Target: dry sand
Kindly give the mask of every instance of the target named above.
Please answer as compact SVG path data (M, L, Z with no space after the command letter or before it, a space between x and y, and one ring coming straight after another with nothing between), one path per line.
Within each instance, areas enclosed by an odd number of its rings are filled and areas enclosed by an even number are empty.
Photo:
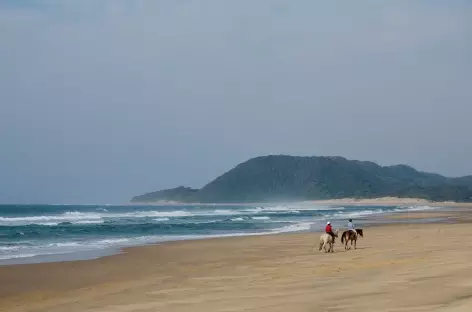
M377 311L447 311L451 312L472 311L472 227L470 223L454 224L392 225L365 229L365 237L359 240L357 250L345 251L337 241L334 254L326 254L312 249L319 242L319 233L273 235L269 236L227 238L173 243L128 249L126 253L97 260L0 267L0 311L22 311L74 312L83 311L106 312L189 311L195 312L230 311Z

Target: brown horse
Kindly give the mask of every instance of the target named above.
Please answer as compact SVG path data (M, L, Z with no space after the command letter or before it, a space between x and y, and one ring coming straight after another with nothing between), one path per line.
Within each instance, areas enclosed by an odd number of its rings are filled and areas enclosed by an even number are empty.
M346 250L351 249L353 241L354 243L354 247L356 250L356 244L358 236L359 234L362 238L363 236L363 229L355 229L356 233L353 232L348 230L349 231L344 231L341 237L341 243L343 243L345 244L345 248ZM348 241L351 241L351 247L347 248Z

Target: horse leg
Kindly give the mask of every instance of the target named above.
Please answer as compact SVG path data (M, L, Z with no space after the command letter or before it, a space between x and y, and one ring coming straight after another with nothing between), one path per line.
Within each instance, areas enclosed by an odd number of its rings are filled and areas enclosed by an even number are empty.
M354 248L357 249L356 245L357 239L355 239L354 242Z

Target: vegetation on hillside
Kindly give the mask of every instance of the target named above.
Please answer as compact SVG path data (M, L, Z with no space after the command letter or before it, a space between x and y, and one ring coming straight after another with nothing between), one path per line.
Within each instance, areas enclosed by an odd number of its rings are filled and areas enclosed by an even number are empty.
M132 202L150 202L163 200L187 202L242 202L287 201L346 198L371 198L387 196L410 197L422 198L435 201L444 201L448 200L461 202L472 201L472 177L449 178L436 174L417 171L413 168L405 165L387 166L380 166L372 162L349 160L342 157L298 157L281 155L256 157L238 165L209 183L199 190L182 187L145 194L133 198Z

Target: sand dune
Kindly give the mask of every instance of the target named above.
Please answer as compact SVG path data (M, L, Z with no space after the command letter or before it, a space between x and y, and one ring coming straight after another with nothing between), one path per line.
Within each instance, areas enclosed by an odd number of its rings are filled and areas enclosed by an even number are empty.
M434 202L423 199L415 198L384 197L379 198L360 199L350 198L337 199L323 200L319 200L311 201L309 202L314 204L335 205L381 205L379 206L388 205L394 205L398 206L405 205L425 205L429 206L452 207L472 207L471 203L442 202Z

